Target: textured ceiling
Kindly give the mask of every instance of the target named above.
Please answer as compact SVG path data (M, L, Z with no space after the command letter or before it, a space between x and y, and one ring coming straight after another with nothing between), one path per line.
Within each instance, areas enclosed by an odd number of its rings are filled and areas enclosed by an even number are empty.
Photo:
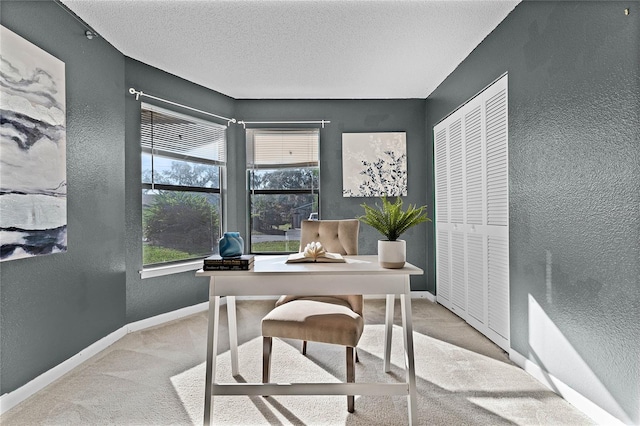
M467 1L417 0L380 1L312 0L284 1L110 0L60 0L105 39L125 55L196 83L238 99L313 99L426 98L485 37L500 23L520 0Z

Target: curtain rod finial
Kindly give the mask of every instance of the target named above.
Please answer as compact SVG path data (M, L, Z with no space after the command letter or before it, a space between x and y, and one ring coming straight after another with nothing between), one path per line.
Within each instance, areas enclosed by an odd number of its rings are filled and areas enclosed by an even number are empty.
M129 90L129 93L133 95L135 95L136 100L139 100L139 96L143 94L142 91L136 91L135 88L131 87Z

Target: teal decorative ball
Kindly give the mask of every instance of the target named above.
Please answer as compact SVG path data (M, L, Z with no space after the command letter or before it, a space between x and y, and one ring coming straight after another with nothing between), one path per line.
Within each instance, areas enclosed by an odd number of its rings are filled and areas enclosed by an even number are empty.
M219 255L224 258L231 257L238 257L242 255L244 251L244 242L239 232L225 232L222 238L219 239Z

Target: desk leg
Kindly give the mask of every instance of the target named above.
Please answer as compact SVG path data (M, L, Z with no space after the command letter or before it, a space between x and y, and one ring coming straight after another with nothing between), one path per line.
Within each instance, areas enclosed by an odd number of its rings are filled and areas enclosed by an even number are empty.
M227 308L228 322L230 346L231 364L232 375L235 377L239 374L238 369L238 344L237 331L236 308L236 296L227 296Z
M384 372L390 372L391 368L390 363L392 340L392 332L394 312L395 295L389 293L386 297L386 305L385 328L385 341L384 364Z
M215 379L216 367L216 361L218 341L218 332L219 318L220 300L220 296L210 296L209 305L209 319L208 324L207 347L206 369L205 378L205 395L204 418L203 424L207 426L211 423L212 399L212 384ZM213 293L214 277L211 277L210 289L210 293Z
M410 280L409 276L406 276L405 293L401 295L401 300L402 318L404 334L405 366L407 377L407 382L409 386L408 405L408 417L410 425L417 424L417 405L416 386L415 367L413 337L411 301Z

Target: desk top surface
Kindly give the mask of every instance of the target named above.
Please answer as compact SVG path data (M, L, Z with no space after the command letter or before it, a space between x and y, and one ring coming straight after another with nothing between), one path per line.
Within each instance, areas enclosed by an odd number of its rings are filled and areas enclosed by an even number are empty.
M389 275L420 275L424 273L423 270L407 262L403 268L397 269L392 269L382 268L379 263L376 255L344 256L346 263L286 263L288 255L258 255L255 258L253 269L246 271L204 271L201 269L196 272L196 276L241 275L272 274L304 274L325 275L374 275L382 274Z

